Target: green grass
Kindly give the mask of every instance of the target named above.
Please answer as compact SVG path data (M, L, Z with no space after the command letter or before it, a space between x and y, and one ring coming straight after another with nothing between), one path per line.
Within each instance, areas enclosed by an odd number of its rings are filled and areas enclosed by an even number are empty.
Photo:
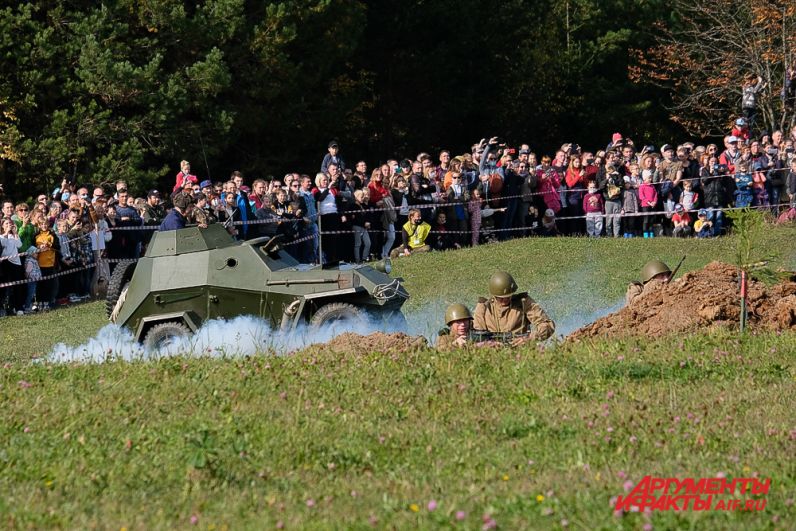
M772 517L794 522L796 510L787 504L796 487L793 402L796 398L791 337L768 335L741 339L727 335L654 341L637 340L515 352L507 350L467 351L443 354L430 350L401 355L344 356L318 353L301 357L224 360L200 359L62 366L14 363L2 370L0 393L3 403L0 460L0 516L8 527L125 528L187 527L195 515L202 529L273 528L279 520L289 528L363 528L374 517L381 528L452 527L456 510L468 513L462 527L476 529L487 512L504 528L556 528L564 518L575 528L640 528L646 521L642 515L613 516L608 500L622 491L625 480L637 481L646 474L681 477L747 477L753 474L773 479L764 513L656 513L651 520L655 528L768 528ZM438 503L437 511L426 510L430 499Z
M287 528L481 528L483 514L490 514L501 528L558 528L563 520L576 529L640 529L647 521L643 515L614 516L608 501L645 475L684 477L771 477L767 509L761 513L685 512L654 513L650 521L656 529L788 528L796 519L793 497L796 486L796 380L792 334L742 337L728 333L653 340L638 339L510 350L421 351L404 354L337 355L321 352L282 358L215 359L175 358L153 362L53 365L28 361L49 351L56 340L76 345L105 324L102 304L92 303L39 316L0 320L0 404L0 521L9 528L187 528L208 529L273 528L280 521ZM659 256L672 263L687 252L684 271L697 268L714 259L732 260L732 241L535 239L398 261L396 272L405 277L411 294L407 314L427 316L451 301L474 302L494 268L506 268L561 322L569 312L585 315L615 302L646 259ZM761 243L782 251L781 266L795 268L794 229L775 229ZM463 522L454 520L457 510L467 513ZM437 501L437 510L427 510L429 500Z

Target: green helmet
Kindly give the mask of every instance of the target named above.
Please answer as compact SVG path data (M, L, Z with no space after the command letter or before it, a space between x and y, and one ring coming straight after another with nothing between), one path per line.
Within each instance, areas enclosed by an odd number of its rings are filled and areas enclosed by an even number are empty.
M448 306L445 313L445 319L446 325L450 326L451 323L462 319L472 319L472 315L468 308L464 305L459 303L455 303Z
M649 281L654 277L659 274L664 273L671 273L671 271L666 264L659 260L651 260L644 265L642 269L642 279L643 283L647 283Z
M489 291L492 296L509 296L515 293L519 289L512 275L504 271L498 271L492 275L489 281Z

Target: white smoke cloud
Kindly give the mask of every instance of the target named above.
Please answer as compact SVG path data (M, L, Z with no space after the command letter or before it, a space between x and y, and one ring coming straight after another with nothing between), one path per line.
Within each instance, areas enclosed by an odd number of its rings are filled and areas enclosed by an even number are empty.
M209 320L192 336L170 344L157 351L149 351L135 341L131 331L114 324L107 325L85 343L76 347L70 347L64 344L57 344L44 361L59 363L75 362L96 363L118 360L132 361L157 359L177 355L203 357L238 357L266 353L284 355L316 343L324 343L345 332L367 335L374 332L407 332L405 323L396 322L390 323L382 320L366 320L353 323L336 323L317 329L302 324L292 331L273 330L265 320L251 316L241 316L228 320Z

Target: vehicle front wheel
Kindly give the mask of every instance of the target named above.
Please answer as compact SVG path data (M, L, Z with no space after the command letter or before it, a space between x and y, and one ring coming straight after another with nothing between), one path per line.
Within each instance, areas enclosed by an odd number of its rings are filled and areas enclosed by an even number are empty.
M148 331L144 339L143 344L146 349L150 351L156 352L173 344L177 344L181 340L190 336L192 331L184 324L179 322L168 322L155 325Z
M363 325L368 321L364 311L349 303L337 302L327 304L320 308L312 317L310 321L310 325L315 328L328 327L326 326L349 328L359 325Z

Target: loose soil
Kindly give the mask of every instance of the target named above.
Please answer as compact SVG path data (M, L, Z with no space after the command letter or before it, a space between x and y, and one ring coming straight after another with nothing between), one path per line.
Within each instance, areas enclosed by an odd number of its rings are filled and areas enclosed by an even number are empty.
M636 298L631 305L598 320L572 333L567 339L608 338L641 335L655 337L676 333L723 327L738 329L740 321L739 273L736 267L721 262L712 262L702 269L685 274L680 278L653 291ZM752 330L763 329L785 331L796 331L796 279L792 278L770 287L758 281L750 279L748 287L748 327Z
M384 333L376 332L365 336L353 333L344 333L323 344L312 344L305 351L311 350L315 351L320 350L337 353L344 353L356 355L364 355L375 352L388 353L399 353L419 349L427 346L426 338L419 336L412 336L402 333Z

